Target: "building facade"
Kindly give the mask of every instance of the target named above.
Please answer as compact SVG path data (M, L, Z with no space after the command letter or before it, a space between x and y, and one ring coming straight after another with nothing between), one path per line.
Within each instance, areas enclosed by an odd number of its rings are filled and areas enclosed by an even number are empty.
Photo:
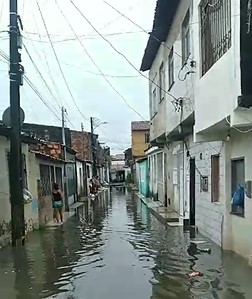
M150 130L150 126L149 121L135 121L131 123L131 127L132 149L132 158L134 159L141 158L145 156L145 150L148 148L149 144Z
M201 232L225 249L232 250L249 259L252 253L252 246L247 235L252 227L250 203L252 174L249 165L251 159L250 148L252 141L250 137L252 96L251 78L252 70L252 48L251 1L247 0L234 1L230 0L217 1L207 0L178 1L174 0L157 0L153 26L142 61L141 70L149 72L150 141L151 145L147 151L150 171L150 193L155 200L159 200L179 213L181 223L187 222L198 227ZM245 187L245 196L241 195L240 202L234 201L234 194Z

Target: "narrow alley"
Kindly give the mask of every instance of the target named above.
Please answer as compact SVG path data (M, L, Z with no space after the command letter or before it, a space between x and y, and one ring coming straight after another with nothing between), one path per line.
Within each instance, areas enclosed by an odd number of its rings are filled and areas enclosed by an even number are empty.
M128 298L149 299L177 298L182 299L194 298L211 299L230 299L251 298L252 289L251 282L252 269L247 266L245 261L233 255L223 254L220 248L209 242L199 245L213 249L211 254L203 253L194 255L189 249L190 239L190 233L183 232L183 228L169 228L164 226L150 214L146 206L125 189L115 189L110 193L104 193L97 202L90 202L80 210L78 214L61 227L48 229L31 233L25 247L21 249L8 247L2 250L0 257L0 278L1 298L5 299L53 298L124 299ZM187 274L194 270L200 271L205 275L197 278L188 278ZM203 238L196 236L198 240Z

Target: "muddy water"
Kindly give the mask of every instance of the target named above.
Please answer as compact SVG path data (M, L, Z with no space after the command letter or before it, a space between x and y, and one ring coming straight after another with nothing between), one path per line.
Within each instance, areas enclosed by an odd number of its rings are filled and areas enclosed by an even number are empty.
M7 248L0 252L0 299L59 298L98 299L171 299L175 298L180 299L198 298L203 299L237 299L252 298L252 271L243 260L233 255L223 255L219 248L210 242L198 246L203 248L208 247L212 249L211 255L204 253L198 254L190 244L190 238L194 236L188 232L184 232L182 228L168 228L159 223L138 200L116 188L112 193L105 194L94 205L90 202L80 209L78 215L70 220L60 228L47 230L33 233L29 236L27 244L23 249L15 250ZM189 279L187 274L194 270L201 271L204 275L198 278ZM196 238L202 240L202 235Z

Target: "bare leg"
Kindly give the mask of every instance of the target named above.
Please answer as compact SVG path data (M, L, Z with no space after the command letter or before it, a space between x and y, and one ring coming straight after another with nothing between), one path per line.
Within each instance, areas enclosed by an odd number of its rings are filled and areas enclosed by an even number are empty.
M55 214L57 222L58 224L60 221L60 217L59 208L55 208Z
M60 221L63 222L63 207L62 207L58 209L59 211Z

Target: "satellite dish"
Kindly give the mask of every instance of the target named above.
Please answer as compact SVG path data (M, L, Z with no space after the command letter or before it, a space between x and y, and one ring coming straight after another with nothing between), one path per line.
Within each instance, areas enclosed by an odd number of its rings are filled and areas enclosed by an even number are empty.
M2 118L3 124L7 126L11 126L11 122L10 107L8 107L4 112ZM21 127L24 122L25 118L25 114L22 108L20 106L20 126L21 124Z

